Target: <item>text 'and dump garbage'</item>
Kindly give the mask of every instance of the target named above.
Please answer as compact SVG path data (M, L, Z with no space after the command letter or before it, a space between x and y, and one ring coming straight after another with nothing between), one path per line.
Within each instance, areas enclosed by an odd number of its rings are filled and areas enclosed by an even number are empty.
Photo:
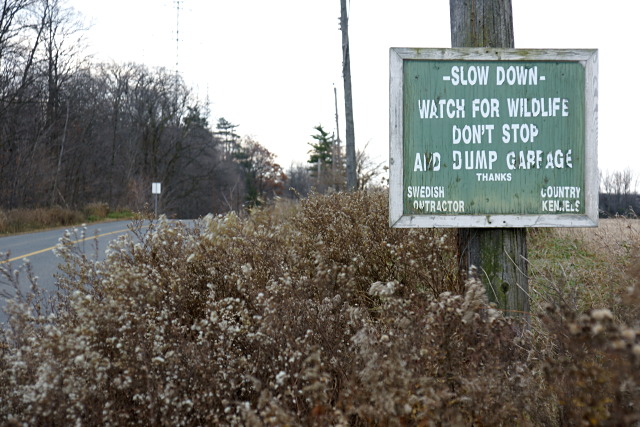
M464 178L486 185L515 182L517 174L538 170L573 170L576 154L572 145L566 144L545 128L551 126L561 127L563 123L573 119L573 98L556 89L547 91L540 89L552 79L536 65L499 65L491 63L478 65L451 65L441 77L441 84L433 83L428 86L445 87L429 96L415 96L411 114L416 125L425 129L445 129L431 136L428 142L405 157L405 169L416 176L433 176L456 171L465 172ZM463 214L470 205L470 200L463 200L458 193L447 196L448 188L442 185L414 185L415 182L438 183L443 181L418 181L407 182L404 198L416 212L441 214ZM544 213L578 213L583 205L581 199L582 189L581 185L548 185L538 191L539 210ZM469 96L457 89L447 90L448 85L457 88L488 87L482 90L471 90Z

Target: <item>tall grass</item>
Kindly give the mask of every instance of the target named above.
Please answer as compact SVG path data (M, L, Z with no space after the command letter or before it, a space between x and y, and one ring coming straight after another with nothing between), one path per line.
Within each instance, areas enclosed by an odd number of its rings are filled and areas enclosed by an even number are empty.
M0 210L0 235L6 234L26 232L50 228L63 227L78 225L85 222L92 222L109 218L120 219L129 219L134 217L134 214L127 210L110 211L109 206L105 203L90 203L81 210L76 210L57 206L46 208Z
M137 228L137 238L123 237L111 244L105 261L90 260L73 243L73 232L66 233L57 252L66 264L58 279L61 292L56 301L42 302L36 296L10 305L11 320L0 341L0 424L57 425L415 425L629 425L640 415L640 331L631 311L615 311L578 301L574 306L563 302L568 264L557 270L543 261L550 252L557 261L564 256L553 231L532 237L532 262L546 288L539 292L533 325L527 331L488 304L483 287L472 271L466 283L459 283L453 230L397 230L387 226L387 197L380 192L313 196L298 203L258 209L247 216L208 216L191 227L159 220L148 229ZM638 301L637 277L623 272L614 277L622 303ZM602 256L577 241L584 264ZM5 282L15 285L19 280L10 267L2 270ZM593 288L601 276L584 274ZM609 259L630 268L634 263Z
M531 279L530 284L534 290L533 297L534 304L543 305L548 302L558 305L564 305L574 311L584 312L592 309L607 308L611 309L617 320L632 323L639 319L639 307L629 303L628 299L630 290L639 285L640 274L640 221L622 218L601 220L598 228L574 229L539 229L530 234L529 251L532 256L530 266Z
M54 207L52 208L20 209L14 209L7 211L0 210L0 234L14 233L54 227L67 226L81 223L84 219L82 212L60 207Z

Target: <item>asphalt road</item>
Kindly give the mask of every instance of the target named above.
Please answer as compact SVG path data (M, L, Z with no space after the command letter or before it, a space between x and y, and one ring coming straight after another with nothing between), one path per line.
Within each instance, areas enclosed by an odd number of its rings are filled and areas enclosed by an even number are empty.
M58 266L62 261L52 252L65 232L65 228L53 230L9 236L0 238L0 268L7 268L11 271L18 270L23 278L21 282L21 291L27 293L29 284L25 277L25 262L28 258L34 275L38 277L38 287L49 292L56 291L54 275L58 270ZM78 245L84 245L84 249L88 255L95 254L96 248L93 238L97 238L98 257L103 259L109 242L121 235L129 232L128 226L131 221L119 221L87 225L84 239L78 231L78 240L74 239ZM5 277L0 277L0 325L4 324L8 318L4 310L6 298L15 296L15 289L7 283ZM8 261L5 254L9 252Z

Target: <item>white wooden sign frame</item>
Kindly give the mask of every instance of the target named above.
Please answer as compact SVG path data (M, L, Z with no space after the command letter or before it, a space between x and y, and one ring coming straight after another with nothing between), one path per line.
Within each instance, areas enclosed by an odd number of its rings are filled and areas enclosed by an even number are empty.
M594 49L567 50L475 48L436 49L432 48L390 48L390 132L389 221L391 227L464 228L578 227L598 227L598 206L599 178L597 154L597 139L598 51ZM585 68L585 214L503 215L404 215L403 210L403 66L405 59L414 60L453 60L496 61L500 60L547 61L569 61L580 62Z

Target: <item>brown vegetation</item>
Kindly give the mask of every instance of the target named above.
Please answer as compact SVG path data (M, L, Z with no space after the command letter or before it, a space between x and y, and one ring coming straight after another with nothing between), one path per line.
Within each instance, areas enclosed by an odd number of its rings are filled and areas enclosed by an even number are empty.
M66 226L74 225L83 222L85 218L81 212L66 208L58 207L50 208L20 209L13 209L6 211L0 209L0 234L21 232L53 227Z
M387 198L382 192L312 196L298 204L284 203L256 210L243 219L233 214L205 217L193 227L157 222L148 229L137 228L138 239L122 238L112 243L106 261L91 261L72 244L68 233L58 251L67 264L58 280L62 292L48 314L37 297L11 305L11 321L0 341L0 424L61 425L452 425L629 425L640 415L640 349L637 311L621 308L637 302L639 277L631 258L640 245L637 233L624 235L616 251L604 252L590 238L567 237L554 230L533 232L531 238L532 287L537 290L531 326L523 333L517 319L506 318L487 303L483 287L472 273L466 284L457 282L454 234L447 230L391 230L387 224ZM610 309L597 306L596 296L607 292L618 296ZM10 268L2 270L8 282L18 281ZM582 286L588 287L593 299L583 298Z
M60 227L65 227L72 226L87 222L111 219L129 219L135 216L132 212L125 210L111 211L109 207L106 203L96 203L87 204L82 210L75 210L58 206L46 208L31 208L33 209L22 208L6 210L0 209L0 235L25 232Z

